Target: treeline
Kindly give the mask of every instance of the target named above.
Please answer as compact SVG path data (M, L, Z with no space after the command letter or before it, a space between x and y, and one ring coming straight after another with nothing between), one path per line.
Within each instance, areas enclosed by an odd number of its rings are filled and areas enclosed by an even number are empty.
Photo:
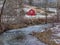
M33 0L33 1L29 0L26 0L22 3L29 4L30 2L31 1L32 4L30 5L41 7L45 7L45 0L36 0L38 1L34 0L36 1ZM47 2L49 7L57 7L57 1L53 1L55 2L51 1L51 2L48 0L48 2Z

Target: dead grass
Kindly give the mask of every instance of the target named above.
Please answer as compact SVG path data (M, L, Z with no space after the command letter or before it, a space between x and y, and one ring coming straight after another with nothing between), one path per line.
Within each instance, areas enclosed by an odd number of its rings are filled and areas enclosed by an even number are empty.
M34 31L32 35L36 37L41 41L49 45L57 45L55 42L51 40L52 31L50 30L47 31L36 33Z
M45 24L45 19L22 19L21 23L17 22L19 23L12 24L6 23L8 24L3 23L2 27L2 31L1 29L0 32L4 32L4 30L16 29L25 27L35 25L41 24ZM48 22L49 23L53 20L49 19Z

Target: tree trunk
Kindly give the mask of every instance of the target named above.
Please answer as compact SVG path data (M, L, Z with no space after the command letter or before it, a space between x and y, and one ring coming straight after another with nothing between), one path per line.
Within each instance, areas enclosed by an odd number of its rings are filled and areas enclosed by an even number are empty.
M29 0L29 5L32 5L32 1L34 0Z
M24 16L25 14L24 10L23 9L23 0L20 0L19 6L20 10L20 16Z
M48 20L47 15L48 15L47 12L48 4L48 0L45 0L45 12L46 20L45 18L45 23L46 25L48 21L47 18Z
M4 7L6 0L4 0L3 5L1 10L1 13L0 13L0 31L2 30L3 27L2 27L2 23L1 23L1 15L3 14ZM1 32L0 33L1 33Z
M59 15L60 11L59 12L60 8L59 10L60 6L59 2L60 4L59 0L57 0L57 24L59 21L59 17L60 13Z

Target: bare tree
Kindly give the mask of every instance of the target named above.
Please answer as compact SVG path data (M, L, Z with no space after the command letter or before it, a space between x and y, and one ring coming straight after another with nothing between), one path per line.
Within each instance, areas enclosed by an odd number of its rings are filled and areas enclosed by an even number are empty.
M29 0L29 5L32 5L33 0Z
M20 15L24 16L25 14L24 10L23 9L23 0L20 0L19 2L20 14Z
M1 24L1 16L3 13L4 7L6 0L4 0L3 4L0 15L0 29L2 29Z
M45 24L47 24L47 17L48 13L47 15L48 4L48 0L45 0L45 16L46 14Z
M25 14L23 8L23 0L16 0L16 9L17 13L16 11L17 15L22 16L26 15Z
M60 0L57 0L57 22L59 22L59 17L60 13L59 15L60 11Z

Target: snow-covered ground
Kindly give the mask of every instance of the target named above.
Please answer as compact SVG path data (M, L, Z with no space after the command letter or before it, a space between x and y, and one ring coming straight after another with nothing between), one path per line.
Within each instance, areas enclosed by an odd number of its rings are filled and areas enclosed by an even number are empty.
M57 9L55 8L47 8L48 10L56 13L57 11Z
M37 38L30 35L29 34L34 31L36 32L40 32L44 31L44 28L47 28L51 26L51 24L46 24L44 25L38 25L30 26L26 28L18 29L11 30L6 32L1 35L0 36L0 42L4 43L4 45L47 45L45 44L37 39ZM18 40L11 40L13 37L13 39L21 34L21 30L23 32L25 36L24 37L25 39L21 41L20 40L16 41Z
M36 18L45 19L46 18L46 16L41 14L36 14L38 15L32 16L25 15L25 18L35 18L38 19ZM49 15L47 17L50 18L53 16Z
M56 25L55 27L51 28L52 32L54 32L53 37L54 35L54 39L53 40L58 44L60 44L60 24ZM55 37L56 37L56 38L55 39ZM59 38L58 39L58 37L59 37Z
M31 16L25 15L25 18L42 18L42 19L46 18L46 15L43 15L39 13L38 12L35 16ZM51 17L55 16L57 11L56 8L48 8L47 7L48 11L56 12L54 13L50 13L47 17L47 18L51 18ZM31 8L23 8L25 12L29 11Z

